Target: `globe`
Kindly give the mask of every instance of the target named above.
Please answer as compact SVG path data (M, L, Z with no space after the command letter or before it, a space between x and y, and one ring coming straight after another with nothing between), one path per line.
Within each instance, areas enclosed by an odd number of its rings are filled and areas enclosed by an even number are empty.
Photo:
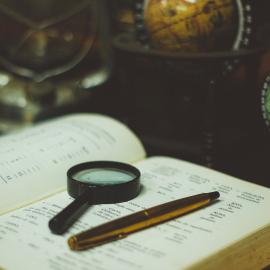
M199 52L207 52L227 50L232 48L237 35L238 23L238 16L236 0L145 0L144 17L145 27L148 33L151 47L156 49L168 51Z

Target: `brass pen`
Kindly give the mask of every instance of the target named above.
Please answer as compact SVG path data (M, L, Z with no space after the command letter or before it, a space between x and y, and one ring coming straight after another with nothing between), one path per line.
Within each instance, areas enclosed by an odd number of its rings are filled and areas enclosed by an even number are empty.
M68 240L69 247L73 250L83 250L116 240L121 239L134 232L156 225L180 216L205 206L209 204L220 196L219 192L215 191L216 192L204 193L200 194L176 200L172 201L143 210L106 223L70 237Z

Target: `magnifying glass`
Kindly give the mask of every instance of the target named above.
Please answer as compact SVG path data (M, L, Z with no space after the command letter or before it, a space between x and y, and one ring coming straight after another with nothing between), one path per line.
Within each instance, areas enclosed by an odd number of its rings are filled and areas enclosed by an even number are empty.
M125 163L110 161L95 161L91 162L81 163L70 168L67 172L67 188L69 195L76 199L49 221L49 227L52 232L56 234L63 234L82 214L90 205L112 203L118 203L130 200L136 197L140 191L140 172L137 168Z

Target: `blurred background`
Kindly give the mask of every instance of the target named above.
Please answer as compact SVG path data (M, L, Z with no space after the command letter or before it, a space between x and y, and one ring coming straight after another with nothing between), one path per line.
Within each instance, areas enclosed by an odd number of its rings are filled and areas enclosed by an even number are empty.
M6 134L52 117L75 112L105 113L117 118L127 124L142 140L149 155L168 155L203 165L266 186L270 186L270 169L268 155L270 148L270 133L269 129L270 113L270 85L268 89L270 69L270 23L267 0L194 0L190 1L170 0L84 0L80 1L44 0L0 0L0 133Z

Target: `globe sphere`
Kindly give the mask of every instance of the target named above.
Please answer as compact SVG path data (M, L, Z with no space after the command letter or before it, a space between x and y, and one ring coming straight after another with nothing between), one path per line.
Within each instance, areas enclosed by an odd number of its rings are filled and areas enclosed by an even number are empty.
M148 33L151 47L156 49L168 51L197 52L207 52L229 50L233 47L234 41L236 38L238 26L238 16L236 0L146 0L145 4L144 17L145 27Z

